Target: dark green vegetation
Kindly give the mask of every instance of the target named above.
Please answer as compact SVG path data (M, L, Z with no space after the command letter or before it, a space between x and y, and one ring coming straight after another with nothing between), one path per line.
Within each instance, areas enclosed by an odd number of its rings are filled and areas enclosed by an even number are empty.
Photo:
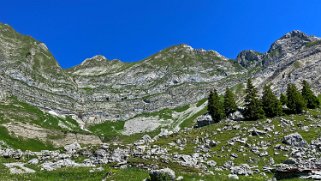
M288 84L287 91L287 104L286 104L289 109L290 112L296 114L302 113L306 108L306 101L302 95L300 93L297 88L294 84Z
M227 87L223 98L218 95L216 88L213 93L212 91L209 95L208 100L208 107L207 105L208 112L214 121L214 122L218 122L230 114L235 112L237 109L237 105L235 101L235 96L233 92L228 88Z
M270 86L269 85L265 85L267 86L264 86L263 90L262 103L264 112L267 117L273 117L282 115L282 105L278 98L274 95L272 91Z
M245 106L244 115L245 119L250 120L255 120L260 119L264 117L264 112L262 106L262 104L257 95L257 90L253 85L251 80L249 79L248 78L246 93L245 102Z
M237 105L235 101L235 96L233 92L227 87L225 91L224 98L224 107L225 115L228 115L235 112L237 109Z
M312 91L310 86L307 81L304 80L303 83L302 91L301 93L304 99L306 100L307 104L307 108L312 109L314 109L320 106L320 102L313 92Z
M280 101L273 93L270 85L265 85L263 89L263 95L260 101L257 95L257 89L253 86L252 81L248 79L246 91L245 102L244 106L245 106L243 113L245 120L250 121L261 119L265 117L274 117L279 116L285 113L295 114L299 114L306 110L307 108L312 109L318 108L320 105L320 101L318 97L312 91L310 86L307 81L304 81L303 80L301 94L294 84L288 84L286 95L282 94L280 96ZM218 122L224 117L219 117L221 108L220 99L211 92L208 99L209 113L212 117L214 122ZM234 99L234 93L227 88L224 97L224 104L225 116L230 112L235 112L237 109ZM288 107L286 109L282 109L282 105L286 105ZM213 115L216 116L213 119ZM216 109L213 108L216 106Z
M282 106L286 105L287 101L287 97L282 93L280 96L280 101L282 105Z
M214 122L218 122L225 117L224 108L220 98L217 92L217 90L214 90L214 92L211 92L208 99L208 111L212 118Z

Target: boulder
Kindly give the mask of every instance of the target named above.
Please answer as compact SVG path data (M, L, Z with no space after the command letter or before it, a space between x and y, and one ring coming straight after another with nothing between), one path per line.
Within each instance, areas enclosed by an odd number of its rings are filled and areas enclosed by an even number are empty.
M197 165L198 162L197 159L189 155L180 155L180 157L179 157L181 161L179 163L184 166L193 166Z
M37 165L39 162L40 161L36 158L34 158L30 160L29 159L28 164Z
M307 145L307 143L299 133L295 133L285 136L284 137L282 141L282 143L292 146L299 147L303 147Z
M207 126L214 123L211 116L208 114L204 114L206 115L203 115L197 118L197 122L195 126L195 128L199 128L202 127Z
M257 129L257 128L254 127L250 129L249 132L254 136L266 135L264 134L268 133L262 130Z
M150 136L146 134L146 136L145 134L142 138L142 141L143 139L145 143L149 143L152 142L152 138Z
M151 181L174 181L176 177L175 174L175 173L172 169L168 168L163 168L165 169L155 170L151 170L149 174L150 178Z
M248 164L243 164L239 166L234 166L230 168L232 169L230 169L232 174L243 175L252 175L253 173L253 172Z
M217 164L214 160L210 160L206 162L207 165L211 167L215 167Z
M242 113L240 112L242 111L237 110L239 111L235 111L234 113L229 114L228 118L231 120L236 121L240 121L244 119L244 117Z
M239 179L238 175L234 174L229 174L228 177L229 180L239 180Z
M79 143L77 142L64 146L65 151L68 153L74 153L78 151L80 148L81 150L81 147Z

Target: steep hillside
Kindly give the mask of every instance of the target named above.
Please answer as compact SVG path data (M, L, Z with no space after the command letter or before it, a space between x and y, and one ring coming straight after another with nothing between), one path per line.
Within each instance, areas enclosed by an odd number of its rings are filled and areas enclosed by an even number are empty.
M109 120L122 119L127 119L143 112L154 112L166 108L173 108L195 102L205 97L207 92L215 87L219 89L239 83L238 74L243 75L246 71L236 63L227 59L214 51L196 50L186 45L178 45L164 50L140 62L128 64L115 60L110 61L101 56L97 56L86 60L80 65L73 68L68 71L73 77L84 97L84 110L88 110L86 119L92 122L99 116ZM224 87L221 86L224 81Z
M76 85L65 71L61 69L57 62L44 44L35 40L31 37L22 35L16 32L9 25L0 24L0 77L1 93L2 97L13 95L24 101L45 109L53 109L62 112L73 112L75 105L75 98L77 98L76 92L77 88Z
M261 86L265 84L271 84L275 91L279 94L285 91L287 83L294 83L300 87L303 80L308 80L316 92L321 93L320 77L319 75L321 63L321 49L320 38L313 36L309 36L302 32L296 30L288 33L272 44L267 53L259 53L252 50L250 51L244 51L239 54L237 60L243 67L254 68L258 70L255 74L251 75L252 78L256 79L256 83Z
M0 40L1 70L1 93L3 98L11 95L47 111L53 110L59 114L77 115L80 120L90 124L102 122L106 120L126 120L144 112L156 112L166 108L174 108L196 102L206 96L207 92L215 87L220 90L228 86L233 86L243 81L240 77L245 77L246 70L237 63L226 58L214 51L198 50L186 45L179 45L168 48L146 59L136 63L124 63L118 60L108 60L102 56L97 56L87 59L80 65L67 70L62 70L45 45L28 36L20 35L7 25L1 24Z
M220 92L226 87L239 88L250 77L255 79L254 83L260 87L265 84L272 84L273 89L278 93L283 92L287 83L292 82L298 84L304 79L308 80L316 91L320 90L320 78L317 73L320 69L320 39L313 36L309 36L299 31L291 31L272 44L268 52L262 54L252 50L242 52L237 56L237 61L229 60L215 51L210 50L196 49L184 44L167 48L145 59L135 63L125 63L118 60L108 60L103 56L94 56L83 61L80 65L64 70L60 67L44 44L28 36L21 35L13 30L10 26L1 24L0 33L1 97L15 96L19 99L47 111L54 111L61 115L71 115L88 125L101 123L108 120L128 120L145 113L159 112L165 109L171 109L195 103L207 96L208 91L216 88Z

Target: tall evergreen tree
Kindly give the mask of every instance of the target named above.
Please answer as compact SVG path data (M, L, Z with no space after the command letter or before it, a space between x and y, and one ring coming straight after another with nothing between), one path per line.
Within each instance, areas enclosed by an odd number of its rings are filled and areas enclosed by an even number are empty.
M225 115L227 116L232 113L236 111L237 109L237 105L235 101L235 97L233 92L227 87L225 91L224 100L224 107Z
M264 118L264 112L262 108L262 104L260 100L258 99L257 94L257 90L253 85L250 79L248 79L246 93L245 102L245 106L244 117L248 120L256 120L262 118Z
M303 82L302 92L301 93L303 97L307 103L307 107L311 109L314 109L320 106L320 103L318 99L315 95L311 89L311 88L307 81L305 79Z
M298 90L296 86L293 84L288 84L287 91L287 106L291 112L292 113L297 113L295 114L302 113L306 108L306 102L301 94Z
M287 103L287 98L282 92L280 96L280 101L282 105L286 105Z
M211 92L208 99L208 111L212 118L214 122L218 122L225 117L223 104L216 90L213 91L215 92Z
M209 112L210 116L214 115L215 110L214 109L214 105L213 107L214 103L214 95L213 91L211 91L208 97L208 105L207 110L208 108L208 114Z
M280 101L278 99L273 93L269 85L265 85L263 89L262 103L264 112L267 117L273 117L277 116L282 115L282 105Z

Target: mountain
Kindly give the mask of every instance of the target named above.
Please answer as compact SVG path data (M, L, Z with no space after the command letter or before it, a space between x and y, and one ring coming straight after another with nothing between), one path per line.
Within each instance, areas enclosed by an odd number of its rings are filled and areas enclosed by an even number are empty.
M319 58L320 54L320 39L296 30L286 34L272 44L269 50L265 53L261 53L251 50L241 52L237 57L237 61L231 60L212 50L195 49L185 44L169 47L143 60L133 63L125 63L119 60L109 60L100 55L84 60L81 64L66 70L62 69L44 44L28 36L21 35L8 25L0 24L0 36L1 82L2 94L16 96L18 99L48 111L52 110L62 115L72 115L87 124L94 124L110 120L127 120L144 113L159 111L166 108L174 108L197 102L206 97L208 92L215 88L220 92L227 87L235 88L244 82L247 78L252 77L257 85L271 84L277 93L283 92L287 83L292 82L299 84L301 80L305 79L311 82L316 91L320 90L320 78L317 73L320 68Z
M44 43L38 41L29 36L21 35L8 25L0 24L0 158L1 180L45 180L63 176L72 180L76 178L81 180L142 180L148 176L147 168L152 176L158 177L165 173L172 177L178 176L186 180L211 180L215 179L268 180L274 176L279 179L291 176L303 175L307 178L320 178L321 163L320 158L320 109L308 110L302 115L288 115L255 121L236 121L226 120L201 128L193 129L196 120L208 122L206 99L210 90L217 89L220 94L228 87L235 93L238 105L243 106L246 79L251 78L261 94L263 85L271 84L275 94L284 92L288 83L293 83L300 87L303 80L307 80L315 93L321 93L321 39L296 30L286 34L274 42L268 51L263 53L252 50L244 50L233 61L212 50L195 49L188 45L183 44L170 47L140 61L133 63L127 63L120 60L110 60L102 55L98 55L83 61L80 65L67 69L62 69ZM12 173L30 173L26 175L12 175Z
M214 51L196 50L186 45L177 45L164 50L148 58L136 63L123 63L119 61L107 61L109 60L98 61L96 57L85 60L82 64L73 68L68 71L72 76L84 98L85 106L84 110L92 110L91 105L98 107L94 112L89 113L89 115L98 115L108 120L123 119L127 119L143 112L152 112L167 108L173 108L197 101L205 97L207 92L214 87L220 81L228 79L236 79L236 74L242 74L245 70L234 62L227 59L221 55ZM109 115L102 115L107 111ZM88 66L89 64L97 66ZM232 85L236 84L236 80Z
M102 56L97 56L85 60L81 65L65 70L60 67L44 44L24 35L20 35L7 25L1 25L0 43L1 47L2 87L7 94L17 96L17 98L43 109L56 111L60 114L76 115L87 123L97 123L107 120L125 120L145 112L154 112L166 108L173 108L195 102L207 96L207 92L215 87L220 90L227 86L233 86L240 82L238 74L242 75L246 70L233 61L227 59L215 51L198 50L186 45L179 45L168 48L144 60L134 63L124 63L118 60L108 60ZM224 82L224 87L220 86Z
M306 35L306 34L295 29L294 31L290 32L283 36L271 45L270 49L265 53L259 53L253 50L241 52L236 59L243 67L260 69L252 75L251 75L261 86L265 84L271 84L277 94L284 92L288 83L295 83L299 88L303 80L306 80L310 82L316 92L320 93L320 76L318 76L318 72L320 72L320 61L321 53L320 38L313 36Z

